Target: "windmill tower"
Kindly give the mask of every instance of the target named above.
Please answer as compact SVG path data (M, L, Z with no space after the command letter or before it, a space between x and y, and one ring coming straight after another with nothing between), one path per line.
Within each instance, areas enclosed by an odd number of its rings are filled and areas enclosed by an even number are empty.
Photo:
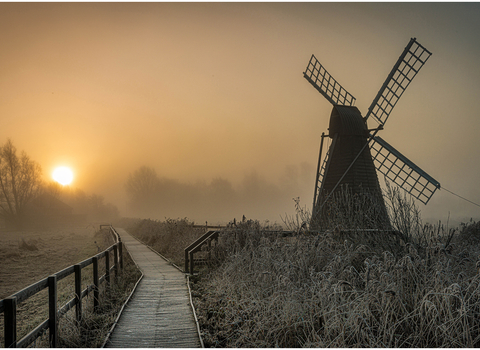
M322 229L333 228L335 218L342 216L352 223L354 229L389 229L390 225L377 174L377 170L389 180L426 205L436 190L440 188L440 184L380 137L376 135L384 126L392 110L407 87L432 54L412 38L387 77L364 118L354 105L356 99L341 86L325 69L313 54L303 75L333 106L330 119L328 136L322 133L315 185L311 229ZM325 136L331 138L331 144L322 162L322 151ZM376 128L368 129L367 124L369 118L379 124ZM355 223L351 218L356 216Z

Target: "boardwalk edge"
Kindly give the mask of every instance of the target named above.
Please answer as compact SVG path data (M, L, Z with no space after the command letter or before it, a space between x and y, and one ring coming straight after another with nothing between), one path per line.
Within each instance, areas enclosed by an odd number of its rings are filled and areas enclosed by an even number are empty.
M202 349L203 348L205 347L203 341L199 324L196 314L195 307L194 308L191 292L189 276L187 274L186 276L187 280L187 284L189 296L190 303L195 321L198 334Z
M125 248L139 271L141 272L141 275L135 285L128 297L127 299L122 306L112 326L106 336L101 348L105 348L105 347L110 339L111 335L113 332L122 314L125 307L129 302L133 296L133 295L142 279L143 279L144 275L139 266L128 251L128 248L125 247Z

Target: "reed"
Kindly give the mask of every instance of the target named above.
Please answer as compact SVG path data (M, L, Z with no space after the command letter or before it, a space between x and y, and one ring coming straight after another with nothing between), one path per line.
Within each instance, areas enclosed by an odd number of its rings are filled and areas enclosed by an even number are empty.
M301 220L302 212L295 219L298 235L284 238L281 232L274 233L255 220L231 226L220 234L216 267L192 280L194 301L206 346L217 347L449 347L476 347L480 345L480 277L477 269L480 265L480 224L472 221L456 229L450 229L440 223L433 225L422 223L418 209L407 197L392 189L386 196L393 227L391 232L369 232L350 230L345 233L340 230L310 233Z

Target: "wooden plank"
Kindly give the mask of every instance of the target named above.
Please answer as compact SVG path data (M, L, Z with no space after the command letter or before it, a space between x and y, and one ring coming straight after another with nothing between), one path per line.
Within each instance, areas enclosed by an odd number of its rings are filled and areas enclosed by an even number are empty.
M16 297L17 303L18 304L19 304L30 297L30 296L34 295L38 292L48 287L48 278L43 278L45 279L40 280L12 295L11 297Z
M73 273L74 273L74 266L72 265L56 273L55 274L57 278L57 282Z
M46 320L29 333L19 341L18 340L17 347L20 348L25 348L29 346L32 343L40 336L49 328L49 319L46 319Z
M143 278L130 301L125 308L107 346L116 348L127 347L133 348L162 347L172 348L176 347L187 348L200 347L200 342L192 310L190 306L188 290L185 275L144 245L136 240L123 229L117 229L122 241L144 274Z

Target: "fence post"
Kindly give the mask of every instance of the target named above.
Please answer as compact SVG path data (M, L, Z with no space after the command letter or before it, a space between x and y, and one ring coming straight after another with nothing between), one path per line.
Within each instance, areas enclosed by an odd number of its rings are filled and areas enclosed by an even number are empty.
M120 264L120 268L123 273L124 264L123 257L123 243L121 241L118 243L119 249Z
M106 283L109 284L110 282L110 252L108 249L105 253L105 269L106 267L105 277Z
M118 258L118 247L116 243L113 247L114 257L113 268L114 266L115 280L119 279L118 278L118 267L119 263Z
M190 263L189 273L193 275L194 269L194 261L193 254L195 253L191 252L189 254L189 265Z
M92 258L93 266L93 273L94 293L94 302L93 300L94 306L94 312L98 311L99 303L99 282L98 263L98 257L96 256Z
M185 272L188 273L189 273L189 253L186 248L184 251L185 251L185 258L184 256L185 264Z
M57 277L54 275L48 277L48 289L49 311L49 339L50 347L56 348L58 339L58 324L57 301Z
M5 348L16 348L17 341L16 326L16 310L17 306L16 297L11 297L4 299L4 344Z
M82 316L82 301L81 294L82 290L81 269L81 265L77 264L75 266L74 264L75 280L75 291L76 297L75 295L76 305L76 320L78 324L80 324Z
M210 237L207 241L207 248L208 252L207 255L209 261L211 258L211 239Z

